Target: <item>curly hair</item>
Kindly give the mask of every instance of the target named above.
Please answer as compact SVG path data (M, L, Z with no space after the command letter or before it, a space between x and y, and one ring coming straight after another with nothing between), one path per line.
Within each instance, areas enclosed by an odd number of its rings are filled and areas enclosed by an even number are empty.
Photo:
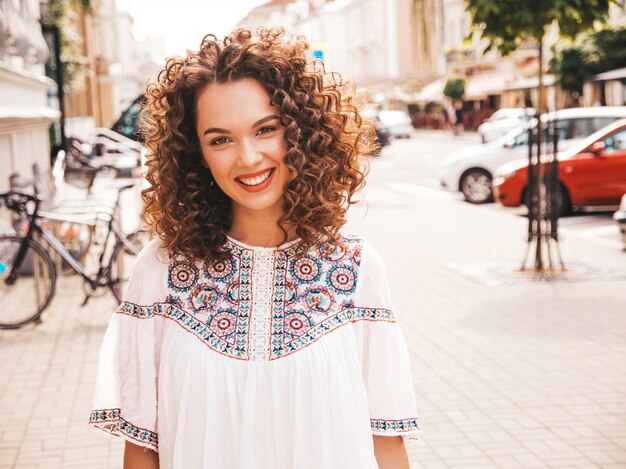
M287 227L293 227L303 250L323 239L338 243L338 230L345 224L347 207L354 202L353 195L364 186L364 170L359 157L373 153L375 142L371 123L362 120L354 103L354 86L343 83L337 74L326 74L318 62L308 63L305 52L309 46L303 37L287 35L282 28L259 29L257 38L249 30L239 29L220 41L213 35L205 36L198 52L188 52L187 56L170 58L156 80L148 84L146 94L147 102L143 114L143 132L148 151L146 176L149 186L142 194L145 204L144 219L161 239L163 248L170 252L177 250L196 259L222 260L230 256L225 246L232 219L230 198L213 182L212 174L204 165L195 125L197 96L207 85L251 78L257 80L270 95L270 104L278 109L287 149L284 160L289 175L284 190L283 215L278 224L287 240Z

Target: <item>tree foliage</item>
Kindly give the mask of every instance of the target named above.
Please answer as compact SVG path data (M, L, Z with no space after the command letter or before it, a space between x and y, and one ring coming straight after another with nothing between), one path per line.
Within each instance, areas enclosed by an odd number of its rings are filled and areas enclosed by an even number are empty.
M65 94L70 94L83 88L87 71L86 67L88 62L87 58L82 53L82 40L79 28L79 12L92 13L92 0L49 0L48 15L41 20L43 24L56 27L60 30L61 60Z
M574 42L563 43L557 44L554 48L554 55L550 62L550 68L555 75L557 82L562 89L571 93L575 96L582 93L583 81L593 75L615 69L626 67L626 26L617 28L608 28L579 36Z
M446 82L443 90L443 94L453 100L461 100L465 93L465 78L461 77L449 77Z
M611 0L466 0L467 5L466 9L470 14L472 22L480 30L481 36L489 41L488 49L495 47L504 55L508 55L529 40L539 41L544 35L546 27L554 23L558 24L561 36L573 38L578 34L593 27L595 22L606 20Z
M582 93L582 87L584 79L589 73L585 65L586 64L585 53L582 49L572 46L558 48L550 62L550 70L554 73L557 84L564 90L572 94L576 97Z

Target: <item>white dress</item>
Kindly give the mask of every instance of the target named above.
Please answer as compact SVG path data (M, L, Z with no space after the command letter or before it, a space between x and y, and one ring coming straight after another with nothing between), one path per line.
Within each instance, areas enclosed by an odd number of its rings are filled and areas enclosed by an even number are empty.
M159 452L160 469L377 469L371 434L416 438L420 434L407 349L391 305L385 273L379 255L368 242L352 237L343 237L338 250L325 243L298 254L298 241L275 248L250 247L229 238L228 247L233 259L212 265L202 262L191 262L180 253L170 257L161 250L159 240L152 241L139 255L124 301L113 315L101 348L91 425Z

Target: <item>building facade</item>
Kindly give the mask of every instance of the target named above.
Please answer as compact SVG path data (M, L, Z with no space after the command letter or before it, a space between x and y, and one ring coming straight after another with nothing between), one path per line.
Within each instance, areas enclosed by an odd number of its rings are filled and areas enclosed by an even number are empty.
M32 166L35 162L45 169L50 164L49 127L59 116L59 112L48 104L48 91L55 86L54 82L45 76L45 65L49 52L41 30L39 4L38 0L0 0L0 80L0 190L7 190L9 176L16 173L29 178L32 174Z
M301 0L287 1L272 1L253 10L239 23L254 29L261 25L281 24L306 36L311 42L311 58L322 58L327 71L337 72L360 86L367 87L376 101L389 103L405 101L425 83L431 81L443 72L443 62L441 58L442 37L441 32L442 9L438 0Z
M128 11L119 10L115 0L98 0L93 2L92 12L88 14L83 11L77 11L80 37L82 42L82 54L85 58L87 70L84 87L66 97L66 110L68 133L80 135L87 133L94 127L108 127L118 118L122 111L144 91L147 79L155 77L164 64L165 39L161 37L150 37L141 42L136 40L132 34L133 20Z
M318 57L323 59L327 69L335 71L369 89L374 102L386 107L405 108L407 103L413 103L415 108L450 106L443 94L444 85L448 77L459 76L466 78L464 101L468 128L474 128L494 111L502 107L538 106L538 45L529 41L509 56L503 57L495 49L485 53L488 43L472 30L471 19L463 0L274 0L253 10L241 24L262 25L281 24L298 31L311 39L312 58ZM573 106L571 97L557 87L548 67L551 56L551 46L559 40L558 27L550 27L544 39L544 65L545 105L551 109ZM604 85L599 82L585 89L595 90L594 99L603 85L612 102L619 101L624 93L619 81ZM626 25L625 0L620 0L622 4L611 7L610 25Z

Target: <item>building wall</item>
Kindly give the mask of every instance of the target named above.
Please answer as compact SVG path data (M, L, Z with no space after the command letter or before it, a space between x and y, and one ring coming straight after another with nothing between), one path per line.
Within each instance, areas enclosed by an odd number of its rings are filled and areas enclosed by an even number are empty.
M411 93L410 87L441 81L452 75L468 76L468 87L473 93L472 99L490 109L511 102L519 104L521 96L532 95L531 89L520 89L518 84L538 75L538 49L529 43L504 59L495 49L484 55L488 43L477 34L470 35L471 21L464 0L337 0L325 2L321 0L296 0L291 2L273 1L251 12L250 18L263 22L273 18L293 27L309 38L313 46L323 46L327 52L327 67L370 89L373 95L382 96L384 100L410 101L419 98L419 93ZM558 29L552 26L546 35L544 51L544 73L550 60L551 47L558 39ZM626 14L622 8L612 7L611 24L626 24ZM549 102L555 105L563 102L556 89L548 90Z
M22 0L19 5L11 0L0 0L0 16L5 20L0 25L0 37L4 38L0 46L0 190L7 190L9 174L18 173L27 177L32 174L32 164L37 163L44 168L49 167L50 157L48 130L51 123L58 118L58 113L48 105L48 89L55 84L44 76L44 63L48 55L47 47L43 38L39 21L39 3L35 0Z
M66 97L66 112L68 119L69 133L87 134L90 127L110 127L125 108L144 92L147 80L154 77L164 64L162 58L165 54L165 40L161 37L147 38L141 42L136 40L132 33L133 20L128 12L119 10L115 0L98 0L94 2L93 14L87 15L80 13L80 33L82 41L82 53L87 59L88 72L83 89L77 91Z
M443 12L440 0L415 0L411 2L399 2L397 22L400 42L408 38L412 38L408 46L400 48L410 55L412 59L406 62L402 60L400 62L410 66L400 72L402 76L413 76L424 81L431 81L443 72L441 58L443 43ZM407 24L406 18L410 18L411 22Z
M336 0L325 4L297 22L295 26L314 43L327 44L330 51L332 69L362 85L370 87L375 91L386 91L410 81L418 79L427 81L440 74L442 65L440 58L441 36L440 30L441 17L438 0Z

